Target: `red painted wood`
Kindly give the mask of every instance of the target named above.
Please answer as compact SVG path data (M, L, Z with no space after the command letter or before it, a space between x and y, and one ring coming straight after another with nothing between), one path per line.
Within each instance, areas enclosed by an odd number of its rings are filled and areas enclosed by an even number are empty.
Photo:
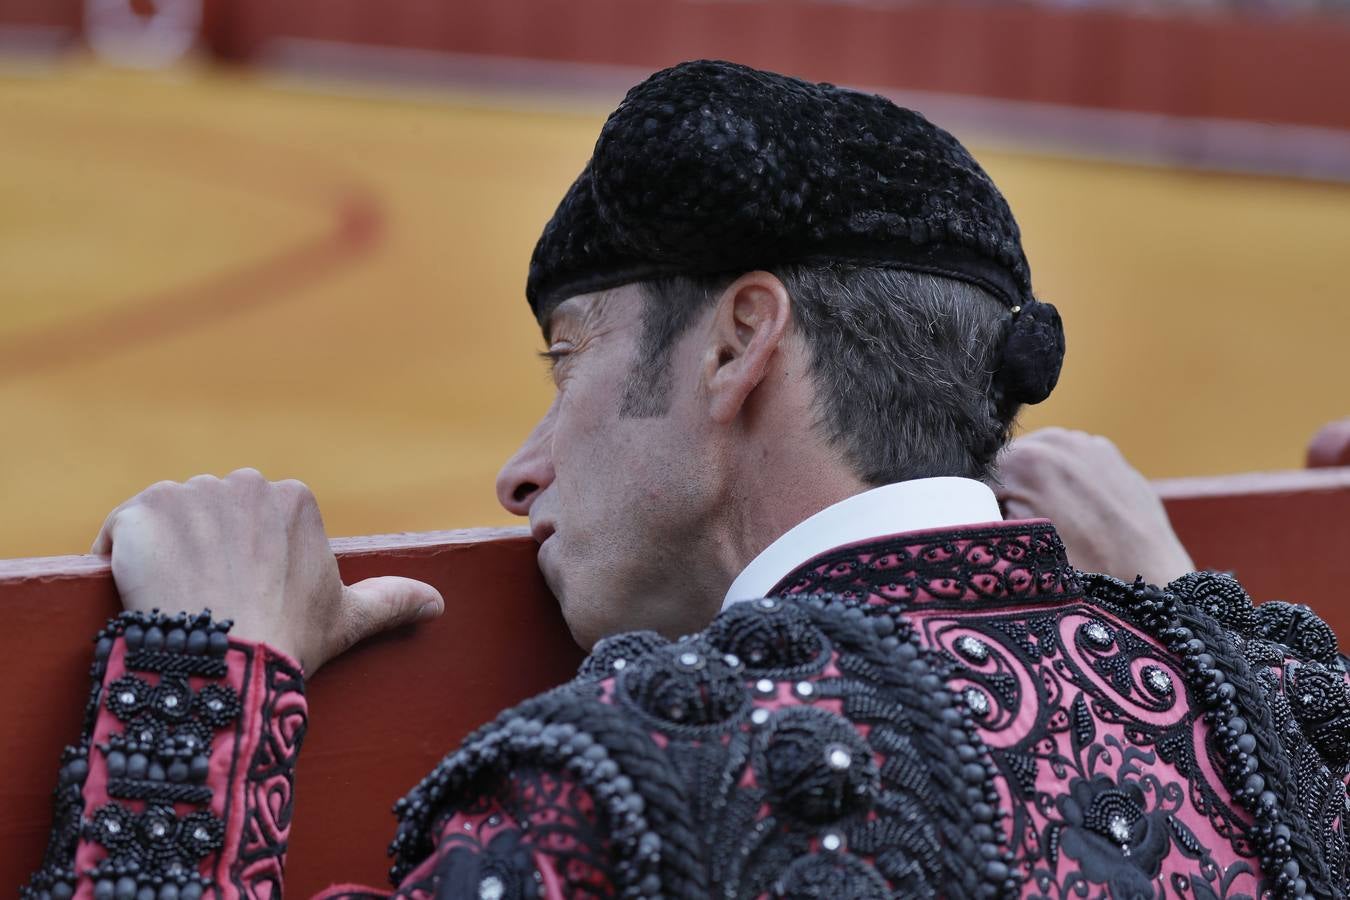
M1327 469L1179 479L1156 482L1176 530L1199 568L1233 571L1256 602L1278 599L1308 604L1324 617L1340 636L1343 650L1350 651L1350 600L1345 591L1346 548L1350 548L1350 468Z
M332 662L310 684L311 728L298 771L296 815L289 868L289 894L302 898L334 879L383 884L384 849L394 830L389 806L472 728L492 718L500 709L568 678L581 657L535 567L533 543L523 528L371 537L333 541L347 581L379 574L401 574L430 581L447 597L448 613L438 622L377 639ZM106 561L88 556L46 559L0 561L0 659L5 660L5 689L0 694L0 721L6 724L0 755L0 846L0 884L19 884L39 862L50 814L49 794L61 745L75 738L88 685L89 639L118 607ZM1309 603L1344 636L1350 636L1350 612L1343 591L1344 549L1350 546L1350 467L1158 482L1178 533L1202 567L1235 570L1256 600L1287 599Z
M213 23L208 43L227 59L262 57L280 39L299 38L408 49L655 68L691 58L720 57L813 78L854 84L968 94L1013 100L1173 115L1350 128L1350 105L1342 102L1336 86L1350 84L1350 18L1309 14L1281 17L1229 14L1137 14L1122 10L1075 10L1037 3L942 3L850 4L817 0L748 0L720 3L697 0L508 0L431 4L423 0L389 0L375 5L352 0L211 0L230 7L227 29Z
M1315 435L1308 447L1306 465L1311 468L1350 466L1350 417L1326 425Z
M808 77L864 85L976 95L1012 100L1173 115L1350 128L1350 104L1342 103L1337 87L1350 83L1350 17L1321 15L1140 14L1118 9L1069 9L1041 3L944 3L850 4L818 0L746 0L718 3L702 0L482 0L448 3L431 0L286 0L205 0L205 44L218 58L242 62L263 57L280 40L295 38L438 52L503 56L562 62L615 64L650 69L697 57L727 58ZM80 0L0 0L0 25L37 25L79 29Z
M78 30L82 21L82 0L0 0L0 26L34 26L67 29L73 32Z
M444 593L448 612L442 620L370 641L324 667L307 686L311 726L297 773L297 802L288 873L288 895L303 898L336 879L383 885L388 862L384 853L395 826L389 807L468 732L512 704L570 677L581 658L534 564L535 544L524 529L471 531L335 540L343 576L348 582L378 574L398 574L427 580ZM6 626L0 630L0 659L5 660L5 688L0 694L0 721L5 722L0 767L0 884L18 886L39 863L50 821L50 793L61 746L77 738L87 685L91 638L118 606L106 561L90 556L0 562L0 606Z

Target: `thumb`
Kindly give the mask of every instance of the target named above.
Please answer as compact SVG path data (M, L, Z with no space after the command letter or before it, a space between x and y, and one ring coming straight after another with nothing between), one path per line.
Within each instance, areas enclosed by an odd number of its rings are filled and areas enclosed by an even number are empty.
M345 642L348 647L382 631L438 616L444 611L444 601L437 589L426 583L409 578L394 576L381 576L367 579L345 587Z

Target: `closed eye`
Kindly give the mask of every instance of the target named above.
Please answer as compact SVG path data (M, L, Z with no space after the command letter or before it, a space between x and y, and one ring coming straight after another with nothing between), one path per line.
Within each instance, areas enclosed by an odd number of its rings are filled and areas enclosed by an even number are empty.
M554 348L541 352L537 355L544 363L550 375L555 374L561 364L572 352L570 348Z
M544 361L545 365L551 368L555 366L569 351L549 349L551 350L542 351L538 353L539 358Z

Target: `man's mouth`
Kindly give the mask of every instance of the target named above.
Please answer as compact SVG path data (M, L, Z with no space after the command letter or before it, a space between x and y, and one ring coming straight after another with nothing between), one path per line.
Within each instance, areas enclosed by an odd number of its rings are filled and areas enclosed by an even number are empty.
M542 546L555 532L554 524L542 521L537 523L532 523L531 530L531 534L536 543Z

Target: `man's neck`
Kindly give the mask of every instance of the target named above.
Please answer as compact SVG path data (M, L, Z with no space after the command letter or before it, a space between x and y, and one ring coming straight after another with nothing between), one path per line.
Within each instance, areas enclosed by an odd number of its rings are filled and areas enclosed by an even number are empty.
M800 458L787 465L776 465L773 460L766 461L757 476L737 479L737 495L728 498L723 508L734 513L722 526L722 572L726 580L718 591L718 599L745 568L768 548L797 526L826 510L853 497L868 492L870 487L839 467L824 465L813 468ZM765 490L766 482L773 485L773 489Z
M816 555L847 544L904 532L989 522L1002 519L994 493L983 483L967 478L943 477L901 482L864 491L832 504L785 530L743 568L726 593L723 607L738 601L766 595L787 573Z

